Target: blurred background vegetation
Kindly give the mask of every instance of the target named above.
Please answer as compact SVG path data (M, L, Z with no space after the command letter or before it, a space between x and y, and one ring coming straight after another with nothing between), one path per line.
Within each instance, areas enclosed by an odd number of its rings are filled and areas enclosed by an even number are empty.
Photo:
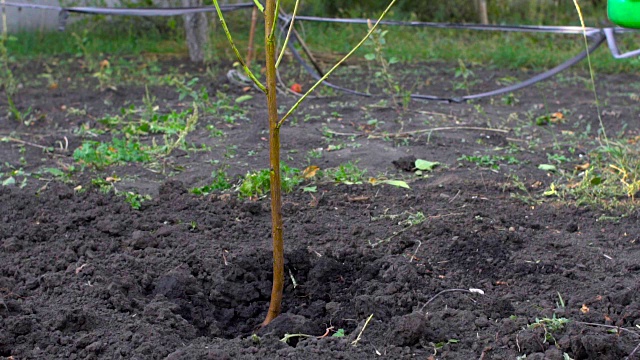
M456 63L461 60L469 64L523 70L538 70L552 67L584 50L584 42L581 36L569 35L508 33L387 26L387 45L383 50L387 56L399 59L401 63L442 61ZM17 41L8 42L9 53L15 58L64 54L96 53L100 56L133 56L143 53L149 53L182 56L186 54L185 33L181 17L155 18L93 16L89 15L71 15L79 20L70 25L65 32L33 33L16 34ZM493 24L579 25L580 21L572 0L400 0L390 15L390 19L441 22L478 23L482 20L482 1L486 6L486 19ZM299 22L298 29L314 52L333 57L346 53L367 31L366 25ZM317 16L375 18L390 0L346 0L340 1L302 0L300 14ZM230 61L234 59L215 15L208 12L211 38L209 61ZM614 60L604 46L593 57L595 69L604 72L637 71L640 59ZM607 21L605 0L580 0L580 4L584 13L587 26L603 27L612 25ZM246 49L251 15L251 10L240 10L226 15L239 47ZM618 36L622 50L636 49L640 43L638 33ZM122 7L158 7L163 0L123 0ZM282 0L285 11L292 12L294 0ZM257 60L262 58L262 40L256 40ZM262 26L257 26L256 39L262 39ZM182 6L178 0L161 5ZM230 3L243 3L249 0L231 0ZM363 49L358 55L362 56L369 50ZM102 0L95 0L98 7ZM206 0L205 4L210 5L212 1Z
M489 22L496 24L507 23L530 24L555 24L559 22L568 22L575 23L577 19L573 0L486 0L486 5ZM438 22L480 22L480 0L398 0L394 16L398 18ZM302 3L302 12L306 14L351 17L371 16L381 11L388 4L388 0L344 0L339 2L331 1L309 0ZM606 0L583 0L579 2L586 16L594 23L606 20ZM284 3L290 6L296 1L288 0Z

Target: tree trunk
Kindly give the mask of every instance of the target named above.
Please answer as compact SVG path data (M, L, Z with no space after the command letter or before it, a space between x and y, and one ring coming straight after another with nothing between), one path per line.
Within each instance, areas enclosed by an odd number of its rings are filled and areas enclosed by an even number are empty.
M190 60L193 62L203 62L205 59L205 55L209 48L209 42L208 21L205 13L196 13L184 15L184 22L186 37ZM202 0L182 0L182 5L185 7L197 7L202 6Z
M270 153L270 179L273 251L273 279L271 300L267 316L261 326L266 326L281 313L284 284L284 248L283 229L280 161L280 132L277 102L276 61L276 46L275 31L272 35L271 30L277 20L275 11L276 5L276 0L267 0L265 7L265 50L266 56L265 60L268 116L269 125Z
M481 24L487 25L489 24L488 15L487 4L487 0L478 0L478 13Z

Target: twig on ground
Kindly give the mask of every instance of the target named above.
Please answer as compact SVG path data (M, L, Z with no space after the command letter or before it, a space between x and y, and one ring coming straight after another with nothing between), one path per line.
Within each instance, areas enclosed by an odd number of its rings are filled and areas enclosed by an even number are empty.
M369 135L369 138L374 139L382 138L405 137L410 136L416 134L426 133L440 131L444 131L467 130L482 131L504 133L509 133L510 130L486 128L480 127L463 126L458 127L442 127L418 130L388 134L380 135Z
M4 137L0 139L1 141L5 141L14 142L38 148L49 151L52 150L52 147L47 147L37 144L18 139L11 137Z
M479 358L479 360L484 360L485 357L488 352L492 350L492 347L488 346L484 348Z
M356 346L361 339L361 337L364 331L368 325L370 321L373 317L373 314L371 314L367 319L364 324L363 327L357 337L351 344L354 346Z
M423 243L419 240L417 240L418 244L418 245L415 251L414 252L414 253L411 257L411 258L409 262L411 263L416 256L417 253L422 244Z
M451 292L455 292L476 293L480 293L484 294L479 290L475 289L445 289L447 290L443 290L435 295L431 298L421 307L419 312L423 312L424 308L428 305L434 300L441 295L445 293Z
M640 337L640 333L629 329L617 326L602 324L586 322L578 321L574 321L575 324L579 324L591 326L607 328L610 329L614 329L620 331L624 331L632 334L638 337Z
M366 134L360 133L346 133L336 132L332 130L328 129L324 128L326 129L316 129L320 132L338 136L353 136L357 137L359 136L363 136Z
M326 329L325 333L321 336L318 337L319 339L327 337L329 335L330 331L334 329L334 327L332 326L327 328Z
M635 354L640 348L640 342L634 349L625 359L626 360L632 360L632 358Z
M461 191L462 190L458 190L458 191L454 197L449 200L449 203L451 203L460 195Z
M417 110L415 112L420 114L425 115L439 116L445 118L451 118L455 120L459 119L458 118L457 116L451 114L447 114L429 111Z

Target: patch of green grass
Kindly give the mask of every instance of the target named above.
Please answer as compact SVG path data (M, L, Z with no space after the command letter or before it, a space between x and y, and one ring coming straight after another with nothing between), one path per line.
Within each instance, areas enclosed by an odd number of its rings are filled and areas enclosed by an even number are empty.
M116 54L137 55L144 53L174 54L186 51L186 46L183 39L169 34L160 34L156 32L147 32L139 35L131 31L134 27L126 28L105 25L106 26L93 26L86 36L80 31L80 37L86 52L93 54ZM70 26L65 32L54 31L48 32L36 32L30 31L18 32L12 35L18 40L7 45L9 53L19 58L46 56L63 54L82 55L82 50L78 46L78 40L69 35L78 31L87 25L79 23Z
M555 191L554 195L566 200L573 200L578 205L594 205L606 208L616 208L620 207L632 209L637 206L637 197L640 191L640 148L637 143L609 142L593 150L589 155L590 164L583 164L581 168L577 168L573 173L561 173L559 179L554 183Z
M584 50L584 45L581 36L562 36L549 34L506 33L403 27L389 27L386 36L386 43L394 45L384 47L379 55L387 59L396 59L402 62L416 62L429 63L435 61L455 63L462 59L471 69L477 66L517 70L526 69L542 70L552 67ZM138 30L140 24L123 23L126 26L115 26L106 22L95 22L85 36L80 29L87 28L86 24L74 24L65 32L54 31L45 33L21 32L15 34L16 41L8 42L7 48L10 55L20 59L63 54L85 57L103 58L108 55L114 57L123 55L132 56L143 54L175 54L186 55L187 50L182 33L176 30L166 31L151 27L144 31ZM312 50L319 53L344 54L368 31L366 25L344 24L333 24L304 22L305 40ZM617 60L602 49L591 55L595 71L599 73L612 73L633 72L640 64L640 58ZM246 48L248 41L246 13L229 13L228 22L239 48ZM236 60L220 28L211 33L211 52L215 57L227 60ZM621 35L618 40L621 48L635 48L637 40L633 35ZM364 48L355 53L362 59L371 50ZM82 48L69 33L80 33ZM410 20L411 15L397 13L396 19ZM118 72L119 66L115 61L111 61L111 71ZM259 42L255 43L257 53L264 51L263 45ZM256 37L262 36L263 29L257 28ZM584 62L575 69L587 70ZM332 88L322 87L320 91L333 92ZM577 16L573 16L573 26L578 21ZM409 89L414 84L402 84ZM515 25L523 22L513 20Z
M109 142L101 142L90 140L84 141L81 146L74 151L73 156L74 160L84 166L89 166L101 169L113 164L132 162L147 162L151 161L151 157L147 149L137 140L122 138L114 138Z
M200 187L195 187L190 190L193 194L198 195L208 195L214 192L227 190L233 187L228 178L227 173L223 170L214 170L212 173L212 181L210 184Z
M194 130L199 118L198 108L194 102L193 109L178 112L174 110L166 114L158 113L153 103L148 101L148 93L145 97L145 109L141 110L132 105L126 108L122 108L119 115L107 115L97 121L107 127L112 134L124 134L129 143L138 143L138 138L142 136L157 135L162 135L163 145L156 144L156 139L152 137L152 145L145 148L143 152L147 153L149 157L154 156L162 157L168 155L178 147L186 148L186 136ZM88 147L80 152L86 152L85 156L91 156L91 149ZM116 161L106 161L101 167L107 166Z
M503 33L466 31L446 29L428 29L397 27L391 27L386 37L388 43L395 44L384 49L384 56L388 58L397 58L404 62L423 62L444 61L448 63L457 63L461 58L465 63L500 68L518 70L525 68L537 70L547 69L556 66L565 59L569 59L584 50L584 44L580 36L562 36L547 34ZM357 37L366 32L366 26L305 23L308 44L315 51L326 53L346 53ZM606 51L597 51L592 56L595 72L622 72L631 71L640 64L640 59L616 60ZM625 48L635 48L634 40L630 35L619 39ZM586 65L582 62L575 69L587 70ZM366 54L366 50L361 50L356 53L363 58Z
M129 136L134 136L158 134L175 135L185 130L189 116L193 114L193 109L180 111L173 110L169 113L164 114L156 112L148 116L139 116L139 110L132 105L130 107L121 109L121 115L106 115L98 120L98 122L110 129L113 134L126 134Z

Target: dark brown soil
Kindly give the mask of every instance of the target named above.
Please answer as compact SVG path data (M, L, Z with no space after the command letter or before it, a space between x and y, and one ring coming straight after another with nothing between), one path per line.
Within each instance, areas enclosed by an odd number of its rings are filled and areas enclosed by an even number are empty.
M209 146L213 150L182 152L165 159L163 172L137 163L75 173L67 183L17 174L17 185L0 187L0 359L367 359L380 358L459 359L563 359L564 353L574 359L640 359L640 277L639 213L635 210L623 216L603 210L550 201L531 206L511 196L519 192L508 179L516 173L533 193L544 191L553 179L537 165L548 162L547 152L575 156L566 168L576 166L592 144L598 125L592 92L582 82L588 75L579 72L514 94L518 102L507 106L497 97L470 104L412 103L408 111L372 106L388 96L369 99L338 94L309 101L283 133L283 160L299 169L311 164L325 168L351 161L368 170L367 177L407 178L411 191L390 186L317 184L317 193L293 192L285 196L286 284L283 314L267 327L256 331L267 311L271 284L270 218L268 199L239 200L235 193L196 197L187 190L210 182L210 172L225 163L233 176L266 167L265 107L259 94L243 105L249 118L228 126L212 115L205 115L188 141ZM100 129L96 119L132 104L139 106L145 91L143 84L119 86L117 91L98 92L89 74L85 83L75 78L50 91L39 77L43 64L31 63L20 66L25 87L15 100L22 110L32 105L37 121L26 126L6 117L0 118L0 134L27 142L0 141L4 177L11 167L33 175L40 169L73 165L72 151L84 140L76 131L81 123ZM637 136L640 103L628 94L637 91L638 75L607 75L598 78L598 90L606 105L601 109L607 130L629 137ZM455 65L431 64L408 74L419 92L448 93ZM120 175L119 188L152 195L138 211L112 192L105 194L91 186L91 178ZM496 153L517 146L518 164L503 163L491 170L456 160L462 155ZM497 87L495 80L525 74L474 68L478 82L471 91ZM169 86L150 87L164 110L188 108ZM193 67L190 77L200 76L212 95L217 88L235 96L243 94L218 75L214 80ZM417 178L411 173L416 158L442 163L429 177ZM566 116L565 123L536 126L531 119L560 110ZM443 129L402 137L374 136L422 129L463 126L467 130ZM354 64L355 76L337 81L366 88ZM206 124L225 130L224 138L211 138ZM80 115L61 110L62 105L86 110ZM568 132L585 134L578 142L568 142ZM422 213L424 221L409 225L408 217ZM320 158L306 158L312 149L323 149ZM57 71L70 75L79 70L70 65ZM284 334L305 334L283 343ZM553 319L569 319L556 330ZM57 148L48 153L33 145ZM293 68L284 78L289 79L299 70ZM341 145L339 150L327 151L329 145ZM341 328L345 337L332 336ZM81 184L87 191L73 190Z

